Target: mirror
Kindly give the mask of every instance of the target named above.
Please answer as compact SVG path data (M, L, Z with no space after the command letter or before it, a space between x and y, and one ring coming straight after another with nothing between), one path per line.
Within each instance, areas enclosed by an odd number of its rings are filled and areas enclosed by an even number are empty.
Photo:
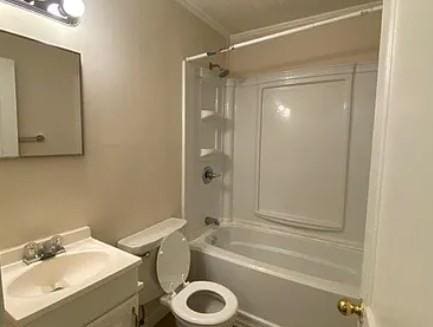
M81 57L78 53L56 47L6 32L0 30L0 158L44 156L83 155L82 118L81 65Z

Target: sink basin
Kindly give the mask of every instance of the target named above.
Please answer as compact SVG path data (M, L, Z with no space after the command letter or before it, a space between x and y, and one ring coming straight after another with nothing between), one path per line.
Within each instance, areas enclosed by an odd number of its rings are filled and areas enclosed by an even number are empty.
M129 297L137 292L137 270L142 261L137 257L99 241L91 237L91 231L89 227L85 227L61 234L66 252L47 260L27 265L22 260L24 244L17 247L1 251L0 256L4 301L6 313L7 325L19 327L62 326L66 327L85 326ZM46 240L37 240L38 244ZM61 321L64 317L68 317L65 321Z
M37 263L30 266L28 270L22 274L10 284L6 291L9 296L26 298L43 296L49 294L63 291L71 287L78 286L85 283L105 269L106 269L109 263L109 254L101 251L91 251L68 254L64 254L46 261Z

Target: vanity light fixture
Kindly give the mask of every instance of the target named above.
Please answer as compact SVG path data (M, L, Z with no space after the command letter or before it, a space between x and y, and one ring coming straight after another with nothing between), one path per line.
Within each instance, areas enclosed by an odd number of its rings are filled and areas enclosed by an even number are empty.
M46 16L66 24L75 26L79 24L80 18L84 15L85 9L85 5L84 0L0 0L1 1L17 6L21 7Z

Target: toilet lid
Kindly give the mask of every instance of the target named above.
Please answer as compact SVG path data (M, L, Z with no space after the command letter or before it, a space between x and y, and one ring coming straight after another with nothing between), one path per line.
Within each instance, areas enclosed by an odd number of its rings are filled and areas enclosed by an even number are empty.
M182 233L178 232L174 232L162 240L157 256L156 265L157 278L162 289L167 293L172 293L181 285L186 281L189 273L190 265L190 251L188 241Z

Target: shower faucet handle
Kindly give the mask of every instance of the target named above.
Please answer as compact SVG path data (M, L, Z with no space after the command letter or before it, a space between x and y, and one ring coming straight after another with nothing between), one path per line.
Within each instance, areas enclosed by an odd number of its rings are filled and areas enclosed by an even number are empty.
M213 179L221 177L223 175L214 172L213 168L208 166L204 168L202 176L202 181L203 179L204 184L208 184L212 182L213 180Z

